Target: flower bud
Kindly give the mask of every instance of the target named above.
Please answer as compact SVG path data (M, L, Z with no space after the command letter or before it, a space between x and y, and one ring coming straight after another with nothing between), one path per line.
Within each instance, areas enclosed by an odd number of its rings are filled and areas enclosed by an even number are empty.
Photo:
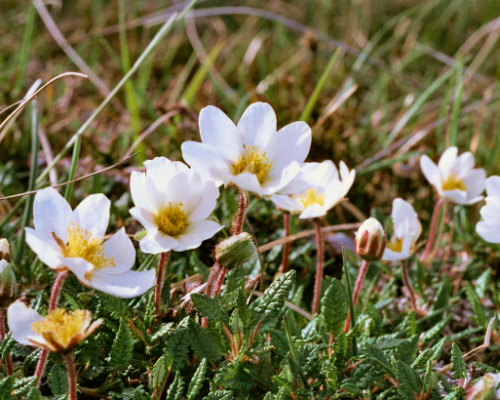
M223 267L230 269L242 263L249 258L256 252L256 248L253 242L251 235L245 232L230 237L219 243L215 249L215 260Z
M11 258L11 247L7 239L0 239L0 260L5 260L8 262L10 262Z
M5 260L0 260L0 307L6 307L10 305L15 299L17 294L17 283L15 274L11 265Z
M466 399L469 400L494 400L499 398L500 394L500 390L496 390L497 386L500 382L500 374L494 374L488 373L481 378L473 385L472 385L468 391Z
M363 259L367 261L376 261L381 259L386 246L386 237L382 226L379 221L374 218L369 218L361 225L356 235L356 253Z

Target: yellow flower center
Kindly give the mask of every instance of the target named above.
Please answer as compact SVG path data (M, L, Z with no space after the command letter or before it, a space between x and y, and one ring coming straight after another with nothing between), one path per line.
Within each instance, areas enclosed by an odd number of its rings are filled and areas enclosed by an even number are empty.
M59 246L64 257L71 258L82 258L94 265L94 269L96 270L109 267L116 267L115 260L111 257L106 258L104 251L103 239L94 237L87 229L83 229L78 225L73 223L68 229L68 244L64 243L58 238L53 235Z
M182 203L174 207L170 202L169 205L163 208L156 216L155 221L160 231L170 236L175 236L179 234L183 233L188 225L188 219L182 209Z
M55 333L58 337L61 343L67 344L74 335L80 332L84 329L88 319L87 312L84 310L68 311L64 309L59 308L49 312L46 317L39 321L32 324L31 327L34 332L42 336L49 333Z
M303 205L305 209L306 208L311 205L316 204L323 206L325 202L325 197L323 193L318 193L315 188L312 188L307 190L305 194L301 195L297 195L299 200Z
M446 179L442 184L442 190L444 191L453 190L457 190L466 191L467 189L463 179L458 179L456 175L454 174L449 174Z
M266 151L259 152L258 146L244 146L245 150L244 155L238 158L237 162L232 165L232 171L234 175L237 175L246 172L256 175L259 182L262 183L268 174L275 161L271 162L266 156Z
M401 253L402 251L403 243L403 239L401 238L397 238L393 237L389 243L387 243L387 249L388 247L391 251Z

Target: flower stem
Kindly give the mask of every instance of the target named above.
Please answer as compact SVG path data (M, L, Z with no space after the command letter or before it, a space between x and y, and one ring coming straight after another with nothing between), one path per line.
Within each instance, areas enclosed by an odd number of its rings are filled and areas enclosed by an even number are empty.
M321 286L323 275L324 251L323 239L321 230L320 221L318 218L314 218L313 222L316 234L317 248L317 265L315 281L314 294L312 310L313 315L317 313L319 309L321 290Z
M52 287L51 294L49 302L49 311L53 311L57 308L58 302L60 295L64 282L68 275L69 271L61 271L56 278ZM37 388L43 375L48 356L48 350L42 349L35 373L36 380L35 385Z
M159 316L161 309L161 299L163 284L165 277L166 267L169 257L170 253L169 251L160 254L160 259L159 261L157 277L155 291L155 316Z
M213 294L213 290L215 282L216 282L221 270L221 266L220 265L216 260L211 270L209 277L207 281L207 284L205 292L208 297L211 297Z
M355 285L355 287L353 295L353 303L354 307L356 305L359 294L361 287L362 282L367 271L369 265L369 261L363 260L357 279ZM351 318L349 313L344 327L344 332L346 333L349 331L350 321Z
M76 384L77 382L76 371L74 361L74 354L72 350L71 352L66 355L67 372L68 376L69 391L68 392L69 396L69 400L76 400L77 398Z
M434 209L432 217L430 230L429 237L423 254L421 260L424 264L429 256L434 245L434 241L436 233L437 225L438 220L441 209L446 200L441 196L436 203Z
M6 308L2 307L1 309L0 307L0 340L2 343L5 338L6 332L5 326L6 316ZM7 369L8 376L13 375L14 371L12 360L10 354L6 354L5 358Z
M283 274L287 272L288 268L288 261L289 253L291 242L286 242L284 245L283 251L282 262L280 268L280 272ZM285 237L289 236L290 232L290 213L286 212L283 213L284 221L284 235Z
M234 227L234 232L232 234L237 235L241 233L244 219L244 216L245 210L248 205L248 203L245 195L243 191L239 189L238 207L238 211Z
M219 294L226 275L229 270L227 268L223 267L222 267L218 276L217 279L213 293L214 296L218 296Z
M416 298L413 290L410 283L408 274L407 261L402 259L401 263L402 271L402 275L404 283L408 290L409 291L412 305L413 311L417 312Z

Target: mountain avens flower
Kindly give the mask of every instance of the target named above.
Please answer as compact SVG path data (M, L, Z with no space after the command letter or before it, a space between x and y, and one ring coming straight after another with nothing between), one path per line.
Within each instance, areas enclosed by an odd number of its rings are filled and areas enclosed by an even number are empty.
M487 197L485 198L486 204L481 208L480 213L483 220L477 223L476 228L476 232L486 241L492 243L500 243L500 176L492 176L486 180L486 187Z
M102 322L100 319L95 321L91 324L92 314L86 310L81 310L69 311L59 308L49 312L44 318L34 310L26 305L21 301L17 299L8 309L8 325L12 333L14 339L18 342L27 346L40 347L50 351L65 354L72 351L75 347L98 328Z
M220 242L216 247L214 257L217 262L223 267L230 269L239 265L255 254L256 248L251 235L245 231L237 235L234 235Z
M311 130L305 122L294 122L277 131L276 115L268 103L257 102L247 107L237 126L219 109L213 106L209 106L201 110L199 121L202 143L190 141L182 143L183 159L205 179L215 182L217 186L224 185L234 185L243 190L252 192L259 196L274 194L287 185L297 174L309 151L311 143Z
M285 194L274 194L271 199L277 207L293 213L300 213L300 219L306 219L315 218L323 216L340 201L344 198L354 182L355 174L354 170L349 171L345 164L341 161L339 171L331 160L327 160L320 163L305 163L295 180L286 185L280 192ZM294 192L299 189L300 187L302 192Z
M135 261L135 250L123 227L105 242L104 237L110 215L110 201L102 194L89 195L73 212L67 201L53 188L47 188L36 193L34 204L34 229L26 228L26 241L44 264L57 271L71 270L83 284L121 298L130 298L143 294L154 284L155 270L141 271L132 271L131 269Z
M17 294L17 281L16 276L12 267L6 260L0 260L0 308L6 307L12 303L15 299Z
M0 260L5 260L10 263L11 257L11 253L12 253L10 244L7 239L0 239Z
M370 261L376 261L381 259L386 247L386 237L382 226L378 220L374 218L370 218L363 222L363 223L358 230L355 240L356 246L355 245L356 252L363 260Z
M146 229L146 235L141 238L140 243L141 250L146 253L158 254L172 250L178 252L196 248L205 240L211 238L223 227L215 222L207 219L215 208L219 191L212 181L203 181L199 174L181 162L173 162L164 157L159 157L145 163L146 173L133 172L131 176L131 192L135 207L129 211Z
M421 169L426 178L436 189L439 195L457 204L462 204L466 205L475 203L483 199L481 195L485 188L486 174L484 170L479 168L474 169L474 159L472 153L466 152L457 157L458 149L455 147L449 147L441 156L438 165L431 161L428 156L423 155L420 160Z
M393 234L385 249L382 259L394 261L407 259L414 253L416 242L420 235L422 230L421 224L416 213L411 205L407 202L397 197L393 202L392 218L394 227Z

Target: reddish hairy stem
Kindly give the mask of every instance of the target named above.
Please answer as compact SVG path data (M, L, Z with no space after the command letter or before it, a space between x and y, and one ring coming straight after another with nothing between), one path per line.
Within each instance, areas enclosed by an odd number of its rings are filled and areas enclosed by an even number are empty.
M402 260L401 263L402 271L402 275L404 283L408 290L409 291L412 305L413 311L417 311L416 298L414 292L412 288L409 280L407 264L406 260Z
M241 190L239 190L238 207L238 211L235 224L233 234L237 235L241 233L244 219L244 216L245 210L248 204L244 192Z
M431 253L431 251L435 243L434 242L435 236L436 234L437 224L441 208L446 201L444 197L440 197L436 203L434 209L432 217L431 224L428 241L427 241L425 249L421 259L424 264Z
M321 290L321 286L323 275L324 251L323 240L320 223L319 219L315 218L313 222L316 233L317 247L317 265L315 281L314 294L312 310L313 315L317 313L319 309Z
M157 277L155 291L155 315L159 315L161 311L161 299L163 284L165 277L166 267L169 257L170 253L169 251L160 254L160 259L159 261Z
M288 261L289 253L291 242L287 242L284 244L282 262L280 268L280 272L284 274L285 273L287 272L288 268ZM286 212L283 213L284 223L284 237L288 237L290 234L290 213Z
M218 296L219 294L226 275L229 270L227 268L223 267L222 267L218 276L217 279L213 293L214 296Z
M220 273L221 267L220 265L216 260L211 270L209 277L207 281L207 285L205 291L206 295L209 297L212 297L214 285Z
M1 309L0 307L0 340L2 343L5 338L6 332L5 324L6 318L6 310L3 306ZM12 360L10 354L7 354L5 357L8 375L13 375L14 371Z
M72 350L71 352L66 355L66 359L69 389L68 388L69 400L76 400L77 398L77 394L76 385L77 381L76 372L74 361L74 354Z
M353 303L354 307L356 305L359 294L361 288L362 282L367 271L369 265L369 261L363 260L355 285L355 287L353 295ZM344 330L345 333L348 333L350 325L350 319L351 321L350 314L349 314L347 319L345 323Z

